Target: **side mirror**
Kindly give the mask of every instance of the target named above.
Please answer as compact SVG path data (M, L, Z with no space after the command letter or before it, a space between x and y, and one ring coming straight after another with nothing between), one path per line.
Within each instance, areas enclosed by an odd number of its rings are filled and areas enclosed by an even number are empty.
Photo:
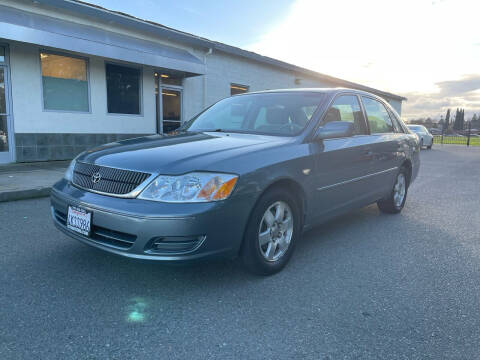
M342 121L333 121L327 123L323 126L317 129L315 136L315 139L321 140L325 139L336 138L349 137L354 134L354 124L350 122Z

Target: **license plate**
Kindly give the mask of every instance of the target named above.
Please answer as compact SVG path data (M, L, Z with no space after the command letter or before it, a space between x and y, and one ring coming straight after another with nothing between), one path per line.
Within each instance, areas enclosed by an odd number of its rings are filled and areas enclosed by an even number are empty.
M70 206L68 207L67 222L67 228L74 231L82 234L86 236L90 235L92 213L85 210L86 209Z

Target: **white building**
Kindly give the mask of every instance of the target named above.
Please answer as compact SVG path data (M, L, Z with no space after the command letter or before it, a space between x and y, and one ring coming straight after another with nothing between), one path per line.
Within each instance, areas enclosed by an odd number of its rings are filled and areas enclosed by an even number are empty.
M0 0L0 163L70 159L83 150L94 145L146 134L160 133L174 128L209 105L232 94L266 89L304 87L349 87L369 91L383 97L400 113L403 97L315 72L224 44L209 40L82 2L57 0Z

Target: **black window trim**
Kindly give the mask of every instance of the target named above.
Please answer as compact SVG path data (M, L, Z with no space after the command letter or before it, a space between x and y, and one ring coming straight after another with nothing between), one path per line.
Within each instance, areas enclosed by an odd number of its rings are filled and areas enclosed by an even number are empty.
M137 66L130 64L126 64L121 62L107 61L104 62L105 86L106 96L105 100L106 112L107 116L123 116L140 117L144 117L143 92L143 66ZM140 110L139 114L114 113L110 113L108 110L108 94L107 71L107 66L108 64L130 68L139 70L139 110Z
M387 109L389 112L391 117L394 118L398 125L402 130L401 134L402 133L404 134L408 133L408 130L406 128L406 126L402 120L398 117L397 116L391 109L387 108Z
M404 129L403 128L396 117L394 115L388 107L387 108L387 112L388 112L391 119L394 124L394 128L398 128L400 130L395 132L396 133L404 133Z

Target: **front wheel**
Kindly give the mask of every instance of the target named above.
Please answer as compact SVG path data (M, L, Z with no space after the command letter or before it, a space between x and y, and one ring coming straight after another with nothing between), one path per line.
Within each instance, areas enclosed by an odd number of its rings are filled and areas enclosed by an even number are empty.
M295 198L286 191L280 188L268 191L260 198L252 212L250 219L245 232L245 237L241 252L242 259L245 266L250 272L261 275L271 275L281 270L288 262L294 250L295 244L301 233L301 225L300 208Z
M404 206L406 200L408 188L407 180L408 172L405 167L402 167L398 173L396 179L395 183L391 192L389 196L377 202L378 206L381 212L393 214L401 212Z

